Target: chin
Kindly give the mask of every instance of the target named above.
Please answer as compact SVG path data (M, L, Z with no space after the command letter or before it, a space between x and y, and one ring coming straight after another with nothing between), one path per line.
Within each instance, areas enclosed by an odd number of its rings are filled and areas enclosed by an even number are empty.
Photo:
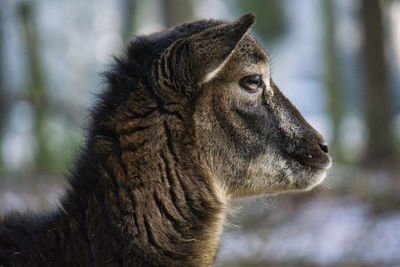
M298 190L303 191L308 191L314 188L322 183L326 177L328 172L328 169L323 169L325 170L318 170L313 176L309 178L310 182L309 183L305 188L301 189Z
M296 161L291 161L285 160L281 157L275 156L275 160L269 160L265 157L261 157L253 162L252 163L248 171L248 181L252 181L241 191L248 193L243 195L256 195L260 194L265 195L278 195L283 193L308 191L319 185L324 181L331 166L331 159L328 157L326 161L320 164L306 165Z
M292 184L294 188L289 191L308 191L319 185L323 182L326 177L331 166L331 159L328 155L326 162L310 165L304 165L298 162L297 162L291 166L294 170L292 173Z
M294 179L295 183L295 188L289 191L308 191L314 188L322 183L326 177L328 173L331 163L328 164L322 168L316 168L312 170L303 170L299 176Z

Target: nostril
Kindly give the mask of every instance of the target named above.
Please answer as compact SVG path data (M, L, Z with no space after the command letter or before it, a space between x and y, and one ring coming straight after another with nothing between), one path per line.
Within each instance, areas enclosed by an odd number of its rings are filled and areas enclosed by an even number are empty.
M321 142L323 143L319 143L319 146L323 152L328 153L328 144L325 142Z

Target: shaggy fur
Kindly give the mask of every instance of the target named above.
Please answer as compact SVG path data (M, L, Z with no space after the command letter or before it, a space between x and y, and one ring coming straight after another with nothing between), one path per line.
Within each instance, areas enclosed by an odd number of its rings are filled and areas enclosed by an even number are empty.
M117 59L114 68L107 74L108 86L95 108L87 142L70 178L70 187L58 210L50 214L34 215L9 215L0 222L0 265L9 266L211 266L216 255L223 223L226 203L232 197L309 189L321 182L330 164L330 158L319 146L323 140L281 93L269 77L269 61L267 56L247 30L255 21L254 15L248 14L231 23L213 20L203 20L185 24L163 32L137 38L131 44L124 59ZM262 82L257 90L251 91L241 86L248 75L262 74Z

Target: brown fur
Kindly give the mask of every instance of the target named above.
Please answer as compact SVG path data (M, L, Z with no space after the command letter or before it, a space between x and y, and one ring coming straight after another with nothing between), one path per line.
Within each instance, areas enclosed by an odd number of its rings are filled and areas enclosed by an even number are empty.
M306 190L316 185L323 179L330 162L329 156L321 150L322 138L301 116L269 78L269 58L247 30L255 21L254 15L248 14L231 23L211 20L194 22L145 37L139 37L129 48L126 58L118 59L114 70L108 73L109 88L104 92L95 110L87 144L78 160L70 181L71 185L60 209L52 214L7 216L0 224L0 266L209 266L213 263L219 244L227 201L232 198L247 195L277 193L294 190ZM250 92L239 85L242 78L254 74L261 74L263 78L262 89Z

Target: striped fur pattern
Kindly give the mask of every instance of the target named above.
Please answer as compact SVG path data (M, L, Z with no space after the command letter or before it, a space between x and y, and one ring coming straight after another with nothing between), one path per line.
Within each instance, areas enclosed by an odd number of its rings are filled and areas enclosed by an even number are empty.
M107 75L108 85L94 109L87 142L70 176L70 186L60 208L52 213L23 215L11 214L0 220L0 266L212 266L217 252L227 201L235 197L309 189L322 181L330 161L329 156L318 149L317 143L323 139L301 116L270 80L268 57L247 30L255 21L254 15L248 14L231 23L213 20L196 21L147 36L138 37L131 44L125 57L116 60L115 66ZM249 92L237 85L240 78L259 72L263 77L262 88L256 92Z

